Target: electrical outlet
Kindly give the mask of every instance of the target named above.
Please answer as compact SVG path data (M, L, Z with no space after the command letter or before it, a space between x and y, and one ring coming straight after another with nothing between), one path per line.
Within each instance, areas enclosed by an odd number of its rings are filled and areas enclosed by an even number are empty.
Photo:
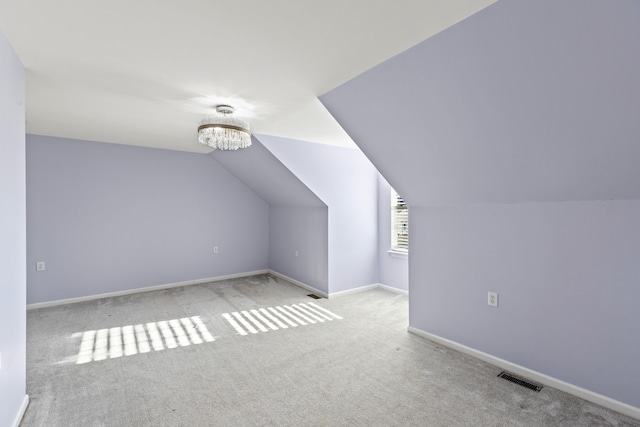
M216 245L213 249L213 253L216 254L218 254L219 251L217 246Z
M488 292L488 305L491 306L498 307L498 293L492 292Z
M45 263L44 261L40 261L36 263L36 270L39 271L44 271L45 269Z
M296 248L295 252L295 256L298 257L299 256L299 252Z

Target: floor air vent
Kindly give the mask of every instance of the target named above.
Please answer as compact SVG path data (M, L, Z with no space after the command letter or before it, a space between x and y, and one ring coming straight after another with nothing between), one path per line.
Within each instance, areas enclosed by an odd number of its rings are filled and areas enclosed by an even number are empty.
M321 297L314 294L308 294L307 296L314 299L321 299Z
M519 385L538 392L543 388L543 386L533 383L517 377L504 371L497 375L499 377Z

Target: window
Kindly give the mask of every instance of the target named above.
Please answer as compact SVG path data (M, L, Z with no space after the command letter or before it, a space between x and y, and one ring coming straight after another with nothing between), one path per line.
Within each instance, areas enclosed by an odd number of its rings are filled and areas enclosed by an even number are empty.
M408 252L409 247L408 224L409 214L407 205L403 199L393 188L391 191L391 222L392 244L391 251Z

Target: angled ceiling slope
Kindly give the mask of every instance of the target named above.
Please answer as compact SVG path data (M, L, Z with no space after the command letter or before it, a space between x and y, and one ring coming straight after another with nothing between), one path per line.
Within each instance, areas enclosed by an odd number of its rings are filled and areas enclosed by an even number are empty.
M197 124L217 103L233 104L238 114L251 121L255 132L300 140L341 145L353 144L349 138L320 104L313 101L317 96L491 4L494 0L443 0L390 2L376 0L326 1L252 0L234 2L215 0L158 2L153 0L60 3L43 0L18 1L0 0L0 25L27 70L27 132L33 134L206 153L208 149L194 142Z
M451 205L473 203L508 203L538 201L640 199L640 121L637 116L640 102L640 4L626 0L604 1L557 0L529 1L502 0L441 33L355 78L321 97L322 102L387 179L413 205Z
M262 144L256 137L252 137L252 146L248 149L233 151L225 151L215 150L209 155L219 163L271 206L323 207L327 207L325 203L308 188L268 150Z

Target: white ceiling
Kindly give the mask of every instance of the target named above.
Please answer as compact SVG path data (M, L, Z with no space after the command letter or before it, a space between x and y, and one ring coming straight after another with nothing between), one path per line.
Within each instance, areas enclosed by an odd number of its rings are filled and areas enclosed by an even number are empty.
M0 25L27 70L26 107L27 133L195 152L209 151L196 142L196 126L219 103L234 105L238 115L250 121L254 132L334 145L353 146L353 142L316 98L372 67L488 6L496 0L406 0L395 2L376 0L297 0L252 0L226 1L210 0L160 1L0 0Z

